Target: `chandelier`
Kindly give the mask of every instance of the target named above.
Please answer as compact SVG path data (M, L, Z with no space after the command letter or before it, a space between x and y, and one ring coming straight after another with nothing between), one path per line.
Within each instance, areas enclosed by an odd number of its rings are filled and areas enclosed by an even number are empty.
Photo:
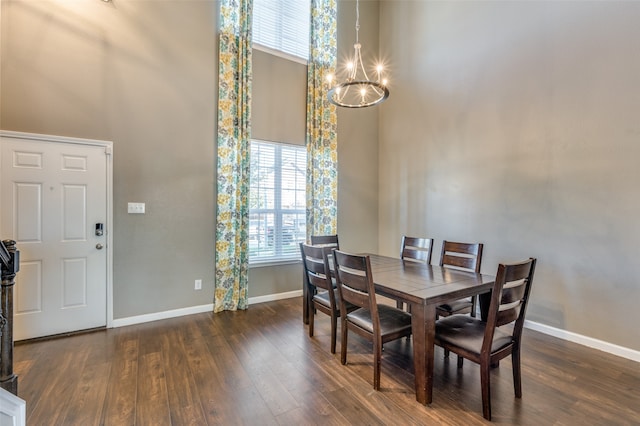
M375 70L376 80L371 80L368 76L363 64L361 53L361 45L359 42L359 0L356 0L356 38L353 56L346 66L345 72L346 76L342 82L336 82L336 85L331 87L328 93L329 101L337 106L351 108L362 108L376 105L384 101L389 95L389 91L387 87L387 80L383 74L384 68L381 63L375 66ZM328 79L330 87L333 83L334 75L329 75Z

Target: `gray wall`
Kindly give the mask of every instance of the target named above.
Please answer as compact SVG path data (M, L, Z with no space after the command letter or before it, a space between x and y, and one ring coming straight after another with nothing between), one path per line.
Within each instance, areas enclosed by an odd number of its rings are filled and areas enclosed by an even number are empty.
M169 2L116 0L110 3L99 1L2 1L2 63L1 126L7 130L109 140L114 141L114 276L114 318L119 318L211 303L213 290L214 154L216 87L216 4L212 2ZM127 202L145 202L147 214L127 215ZM194 279L203 279L203 291L194 291Z
M379 106L361 109L338 108L338 162L339 166L338 199L338 230L342 250L357 252L378 252L378 118L385 107L384 103ZM365 1L360 3L360 39L365 66L372 66L374 59L378 57L378 23L379 1ZM343 69L347 56L353 56L353 45L355 41L356 2L349 0L338 0L338 67Z
M51 0L1 0L0 129L105 140L114 142L114 319L212 303L213 298L215 206L215 155L217 88L217 1L165 0L61 1ZM340 138L349 141L340 147L339 230L344 247L373 252L377 249L377 136L375 112L362 115L341 116ZM286 138L287 142L299 142L300 129L304 130L304 101L288 89L274 97L273 86L263 85L270 75L280 84L284 75L299 79L301 66L259 52L255 54L255 136L270 139ZM295 265L250 269L249 297L301 289L301 266ZM146 202L146 215L128 215L126 202ZM286 98L301 102L303 110L290 112L276 103ZM367 15L377 20L377 1L364 6ZM203 290L193 291L194 279L203 279ZM280 115L259 115L265 108L272 113L280 111ZM362 188L362 194L349 195L356 188ZM361 163L363 153L369 161ZM356 127L350 120L359 120Z
M381 3L381 48L394 65L392 94L380 115L379 226L380 252L394 255L402 233L422 235L442 239L485 242L483 272L494 274L498 263L536 256L539 260L528 319L640 351L638 335L640 289L635 254L640 235L637 219L640 215L640 170L636 164L640 155L640 86L637 81L640 74L640 2L589 2L395 1Z
M379 49L392 66L390 99L376 108L339 111L339 232L344 249L396 255L402 233L486 243L483 272L494 273L498 262L536 256L540 260L528 319L640 351L635 325L640 319L635 303L640 297L633 256L640 230L635 223L640 211L640 172L635 163L639 157L640 61L640 2L466 2L366 1L361 3L361 37L365 55ZM62 2L50 0L1 0L0 129L114 141L114 318L119 318L211 303L213 288L217 43L216 2L131 0ZM300 265L250 270L250 297L300 289ZM339 0L339 57L352 49L355 22L354 1ZM254 130L269 135L299 127L297 119L255 117ZM260 73L280 70L278 60L255 54L256 96L260 88ZM148 203L146 216L127 215L126 204L131 201ZM203 278L203 291L192 290L195 278Z

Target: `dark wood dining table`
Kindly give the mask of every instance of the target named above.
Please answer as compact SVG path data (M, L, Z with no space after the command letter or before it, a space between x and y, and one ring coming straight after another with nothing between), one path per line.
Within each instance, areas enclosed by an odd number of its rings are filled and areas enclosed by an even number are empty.
M411 306L416 400L423 404L430 404L432 400L432 392L434 361L434 342L436 315L436 306L445 302L483 293L490 291L494 284L495 276L460 271L435 265L430 265L373 254L369 254L376 293Z
M436 312L436 307L445 302L464 298L490 291L493 286L495 277L490 275L461 271L436 265L431 265L374 254L365 253L370 259L376 294L411 305L416 400L423 404L430 404L432 400L432 391L434 360L434 343ZM303 289L303 322L308 325L309 307L311 295L305 285Z

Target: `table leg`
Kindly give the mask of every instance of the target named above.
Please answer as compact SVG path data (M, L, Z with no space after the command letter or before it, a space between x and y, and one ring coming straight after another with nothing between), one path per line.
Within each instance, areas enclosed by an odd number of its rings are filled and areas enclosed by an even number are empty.
M422 305L412 304L411 310L412 316L412 325L414 360L415 380L416 400L424 405L432 403L432 393L434 361L435 318L436 312L435 305Z

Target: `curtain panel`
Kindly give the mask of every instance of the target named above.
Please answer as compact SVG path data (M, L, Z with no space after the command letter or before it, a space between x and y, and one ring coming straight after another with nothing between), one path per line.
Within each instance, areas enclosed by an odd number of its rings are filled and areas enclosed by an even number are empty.
M251 26L252 0L220 0L218 127L217 144L217 190L214 312L229 310L247 309L248 304L248 239L249 207L251 108L251 95L252 73Z
M329 102L327 77L335 72L337 51L337 0L311 0L310 53L308 68L306 144L307 149L306 220L307 241L313 235L328 235L337 233L337 188L338 184L337 153L337 120L336 107Z

